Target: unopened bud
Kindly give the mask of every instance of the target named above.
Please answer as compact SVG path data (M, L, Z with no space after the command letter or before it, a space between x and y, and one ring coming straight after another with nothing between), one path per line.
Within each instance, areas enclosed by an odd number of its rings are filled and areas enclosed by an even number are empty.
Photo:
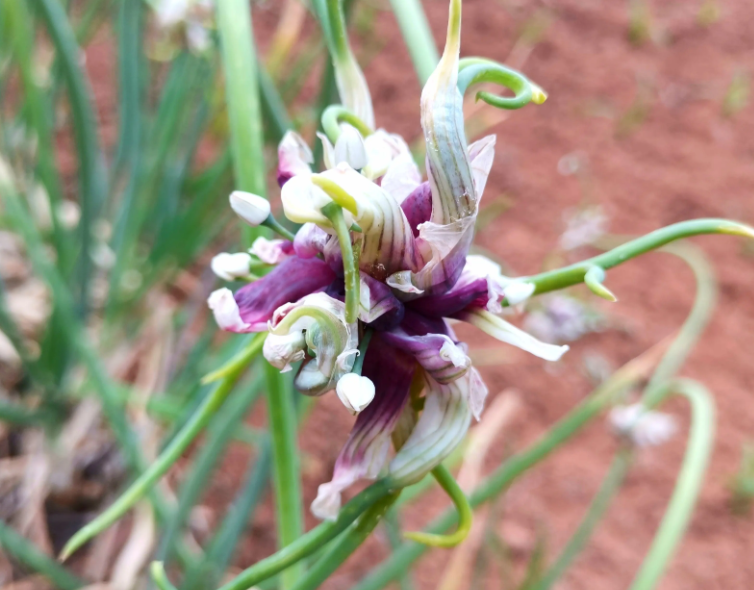
M506 286L504 290L504 294L507 300L510 305L515 305L528 299L535 291L535 284L518 281L517 282L513 282Z
M335 144L334 149L335 165L345 161L355 170L359 170L365 167L368 162L367 153L364 140L360 132L354 127L348 124L341 125L341 132Z
M248 277L251 260L251 256L244 252L239 253L221 253L213 257L211 264L211 268L215 275L224 280L229 281Z
M356 414L365 409L372 401L375 395L375 388L374 384L369 378L353 373L347 373L337 381L336 393L344 405L351 413Z
M242 191L234 191L229 198L231 207L235 213L251 226L255 227L263 224L270 214L270 206L269 201L257 195Z

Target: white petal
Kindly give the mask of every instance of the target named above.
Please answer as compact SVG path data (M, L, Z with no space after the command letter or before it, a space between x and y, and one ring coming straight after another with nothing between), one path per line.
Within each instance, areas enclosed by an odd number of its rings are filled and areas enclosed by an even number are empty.
M556 361L560 359L565 352L569 350L569 346L558 346L544 343L509 323L487 311L476 311L459 315L459 318L478 327L488 334L503 342L511 344L545 360Z
M269 201L260 196L250 193L242 191L235 191L229 196L230 204L234 212L247 223L252 226L258 226L264 222L270 214L270 206Z
M399 135L386 132L384 129L378 129L365 139L365 145L368 157L368 165L363 172L365 176L371 179L375 179L385 174L393 160L399 157L408 154L410 157L410 151L406 143Z
M375 394L375 388L374 384L369 378L352 373L348 373L340 378L336 387L336 392L338 396L347 409L353 414L357 414L366 408L374 398Z
M392 288L405 293L412 294L419 294L423 293L423 290L415 287L411 281L411 271L400 271L389 276L386 281L386 284Z
M249 268L251 261L251 256L246 253L242 252L240 253L220 253L213 257L210 266L215 275L224 280L229 281L235 280L239 278L244 278L250 276Z
M318 131L317 136L321 140L323 149L323 162L325 169L329 169L333 168L336 164L335 156L334 152L334 148L328 137L324 134Z
M387 192L400 204L421 184L421 177L419 170L410 153L397 156L390 164L381 181L381 187Z
M291 333L283 335L269 334L265 340L263 347L263 354L266 360L273 366L281 370L282 373L290 371L293 363L303 360L305 356L304 350L306 346L304 335L302 331L291 331Z
M481 199L494 158L494 152L496 140L496 135L490 135L479 140L471 144L468 149L473 181L477 195L477 199Z
M216 322L221 329L233 331L242 331L250 328L250 325L243 321L240 315L240 311L231 291L226 288L222 288L211 293L208 299L208 306L213 312Z
M463 350L454 343L448 338L446 342L440 347L439 356L444 360L450 361L456 367L468 367L470 363L470 360Z

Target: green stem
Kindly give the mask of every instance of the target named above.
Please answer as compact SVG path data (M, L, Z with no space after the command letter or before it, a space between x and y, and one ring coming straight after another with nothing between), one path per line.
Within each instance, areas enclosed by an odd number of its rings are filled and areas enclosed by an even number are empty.
M345 18L342 7L342 0L326 0L327 4L327 19L329 26L326 30L330 37L329 41L331 48L330 50L335 60L342 60L353 59L348 41L345 22Z
M586 274L593 266L598 266L606 270L647 252L679 239L704 234L728 234L754 238L754 229L743 224L723 219L699 219L673 224L626 243L607 252L581 262L559 269L520 279L535 284L535 294L540 294L564 288L583 282Z
M346 308L345 318L347 323L355 323L358 319L360 300L360 277L352 247L350 229L346 224L341 206L335 203L331 203L322 208L322 212L331 222L339 242L343 261L346 296L345 304Z
M491 105L496 107L510 110L521 108L533 101L539 104L546 98L540 89L519 72L489 59L471 57L460 60L457 86L462 95L466 93L467 89L474 84L485 82L492 82L503 86L515 92L515 97L500 97L487 92L479 92L476 96L477 100L481 99Z
M284 549L300 538L303 532L303 514L299 458L297 446L297 421L293 397L294 391L290 379L273 366L266 364L268 425L272 440L273 474L273 486L275 497L279 549ZM292 566L284 571L281 577L281 587L285 590L292 587L303 574L303 563Z
M691 311L677 335L656 368L645 389L644 400L645 405L652 406L655 402L655 392L678 373L709 322L714 311L717 295L717 286L714 272L702 251L690 243L667 245L662 251L675 255L688 264L693 271L697 286L695 299Z
M629 590L651 590L657 585L685 531L689 522L701 488L714 441L715 408L713 398L703 386L691 380L682 379L670 382L666 387L666 391L674 391L686 397L691 406L692 414L688 445L670 502L649 551Z
M78 257L80 283L79 288L78 311L81 316L85 315L88 307L88 293L92 264L90 251L92 226L106 198L107 186L105 164L97 131L95 111L88 82L81 64L79 47L69 21L61 4L56 0L35 0L57 52L63 71L69 94L77 152L79 156L79 169L81 204L81 218L79 224L81 235L81 250Z
M226 98L230 129L230 140L233 159L236 188L262 196L266 195L264 149L264 141L258 83L258 65L255 52L250 5L246 0L225 0L217 3L217 23L221 41L226 88ZM244 225L247 241L251 242L255 235L255 230Z
M163 562L155 561L151 563L150 572L155 585L161 590L176 590L175 586L170 582L165 571Z
M63 561L89 540L110 526L121 517L137 502L143 497L180 457L189 445L204 428L226 399L244 369L261 350L265 337L265 333L256 337L237 357L239 361L236 365L236 371L227 375L207 397L200 407L162 453L112 505L94 520L78 531L64 546L60 557Z
M355 361L351 372L361 375L366 353L367 353L369 344L374 334L374 330L368 327L364 332L358 347L359 353Z
M248 568L232 580L220 588L220 590L246 590L264 580L273 576L317 551L325 544L333 539L345 530L362 514L370 507L390 493L386 480L378 480L355 497L345 505L341 509L336 520L324 522L300 537L290 545Z
M10 527L6 522L0 521L0 544L6 552L28 568L45 576L53 585L61 590L75 590L88 584L81 580L58 563L41 552L30 542Z
M251 383L246 386L224 406L208 429L208 435L192 466L191 472L181 486L177 508L172 517L163 527L164 532L155 559L159 561L167 560L170 556L170 551L188 516L189 512L204 491L213 471L218 465L221 454L242 426L248 410L261 391L262 376L258 375Z
M335 144L341 132L340 127L340 123L344 122L349 124L356 128L364 138L375 132L363 121L348 109L342 105L330 105L324 111L321 118L322 127L331 142Z
M420 0L391 0L392 8L397 20L405 43L407 47L420 83L424 85L431 75L439 62L439 55Z
M611 465L583 520L555 562L547 571L540 582L532 590L546 590L553 586L571 565L574 560L581 552L592 535L597 524L603 517L615 496L620 489L631 464L632 454L629 450L623 450L618 452Z
M305 576L299 579L292 590L314 590L324 583L371 534L400 494L400 490L384 497L373 504L358 520L355 524L332 544L324 555L307 571Z
M214 535L202 560L198 561L186 574L181 590L193 590L213 588L231 560L239 538L249 521L250 515L261 499L269 479L272 463L272 450L269 437L265 437L256 459L251 461L243 487L239 491L235 500L228 510L220 526Z
M433 547L451 548L460 544L468 535L471 529L473 521L473 513L467 497L447 468L442 465L437 466L431 473L443 489L452 499L458 513L458 525L455 533L442 535L419 532L410 532L403 534L407 539Z

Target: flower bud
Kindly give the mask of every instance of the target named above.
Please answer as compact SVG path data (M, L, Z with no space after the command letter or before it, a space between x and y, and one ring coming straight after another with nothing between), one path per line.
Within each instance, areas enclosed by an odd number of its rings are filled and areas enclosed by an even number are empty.
M231 281L241 278L247 278L250 274L249 269L251 261L251 256L244 252L231 254L223 252L213 257L210 266L215 275L224 280Z
M213 312L216 322L221 329L230 331L243 332L251 327L241 318L239 307L232 293L228 288L222 288L211 293L208 299L208 306Z
M514 281L505 287L504 292L506 299L510 305L515 305L523 302L529 298L535 291L535 285L531 283L519 281Z
M306 343L303 331L299 330L283 335L270 334L265 341L263 348L263 354L266 360L273 366L281 370L282 374L292 369L291 364L305 359L305 353Z
M235 213L251 226L255 227L263 224L270 214L270 206L269 201L260 196L250 193L242 191L234 191L229 198L231 207Z
M337 381L336 393L347 409L353 414L357 414L366 408L374 398L375 394L375 388L374 384L369 378L352 373L347 373Z
M341 127L341 133L336 142L334 148L334 153L335 163L346 162L355 170L359 170L367 166L368 161L364 138L356 128L348 124L343 124Z

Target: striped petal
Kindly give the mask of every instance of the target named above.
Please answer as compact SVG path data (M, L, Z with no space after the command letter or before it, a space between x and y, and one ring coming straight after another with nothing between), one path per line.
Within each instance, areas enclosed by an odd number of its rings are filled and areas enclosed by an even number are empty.
M318 493L311 507L313 514L321 519L332 520L336 518L341 505L341 495L344 490L361 478L375 479L386 462L393 431L408 399L415 366L411 357L387 346L375 335L366 355L362 373L375 384L376 396L367 408L358 415L353 429L336 462L332 480L319 486Z

